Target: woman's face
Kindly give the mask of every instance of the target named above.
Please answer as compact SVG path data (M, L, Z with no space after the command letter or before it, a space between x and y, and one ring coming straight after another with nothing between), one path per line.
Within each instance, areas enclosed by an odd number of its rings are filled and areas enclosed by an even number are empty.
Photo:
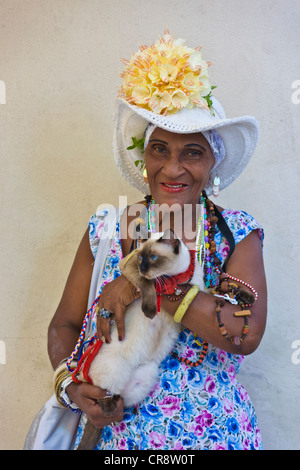
M184 204L198 204L201 193L209 179L210 174L215 162L213 154L209 144L205 138L201 133L191 134L175 134L159 128L156 128L151 136L145 152L145 161L149 186L152 196L157 204L168 204L169 206L179 202L182 208Z

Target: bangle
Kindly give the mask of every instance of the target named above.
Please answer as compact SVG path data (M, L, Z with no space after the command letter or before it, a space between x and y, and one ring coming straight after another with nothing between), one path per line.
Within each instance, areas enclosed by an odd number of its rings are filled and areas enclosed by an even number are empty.
M67 391L66 393L66 389L72 382L73 384L72 376L68 377L63 381L61 385L60 398L61 402L63 405L64 406L70 408L74 411L80 411L77 405L71 401L69 397Z
M79 408L71 401L66 391L66 389L73 381L71 373L68 371L67 367L66 360L63 360L59 365L55 371L53 379L54 383L54 390L57 401L63 406L72 409L73 411L80 412ZM76 368L77 362L72 362L71 365Z
M183 299L181 303L177 309L174 316L174 320L176 323L180 323L188 308L193 300L200 290L198 286L192 286L192 287L187 293Z

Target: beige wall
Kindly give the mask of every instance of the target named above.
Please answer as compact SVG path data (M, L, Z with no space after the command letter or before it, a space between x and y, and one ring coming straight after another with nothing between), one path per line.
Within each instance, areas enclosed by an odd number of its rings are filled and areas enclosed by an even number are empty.
M120 57L128 58L138 44L153 41L168 27L176 37L185 37L191 46L203 45L203 57L214 62L210 70L212 83L218 85L215 95L223 102L228 115L254 114L261 122L261 139L254 158L243 175L219 197L222 206L250 211L264 226L266 231L265 260L269 286L269 317L267 330L260 349L246 360L241 376L257 408L266 449L300 449L299 389L300 357L293 345L300 347L299 292L299 151L300 95L292 86L300 77L299 25L300 5L299 0L184 0L1 0L0 5L0 91L1 225L0 394L0 449L20 449L33 416L51 394L52 371L48 360L46 344L47 326L57 306L78 243L97 205L102 202L118 203L118 196L128 194L129 203L141 197L122 180L113 162L111 148L114 101L119 83Z

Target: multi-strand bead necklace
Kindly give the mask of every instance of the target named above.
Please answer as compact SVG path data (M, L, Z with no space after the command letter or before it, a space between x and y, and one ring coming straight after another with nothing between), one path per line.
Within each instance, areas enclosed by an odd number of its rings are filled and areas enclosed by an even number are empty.
M203 266L204 274L205 287L210 288L214 286L213 277L214 266L219 267L221 263L220 259L216 255L216 244L214 240L214 236L217 231L216 229L217 217L215 216L213 203L208 199L205 192L203 192L200 198L196 234L196 259ZM151 196L145 196L147 209L145 221L148 232L157 233L156 212L156 204L154 200Z
M216 245L214 241L214 236L217 231L215 226L218 220L214 212L214 207L212 203L207 197L205 193L200 196L199 206L199 210L196 233L196 250L191 251L191 259L194 259L194 262L199 262L203 266L205 287L208 288L213 287L213 269L216 263L218 267L222 263L216 255ZM145 197L147 205L146 224L148 232L157 233L156 216L156 205L154 199L150 196ZM186 358L181 357L176 351L172 351L171 355L178 360L189 366L196 367L203 363L208 351L208 343L204 340L202 344L198 343L197 337L195 334L195 341L203 348L197 361L193 362ZM171 300L179 300L185 294L185 290L178 288L175 297L167 296Z
M204 276L204 283L206 288L213 288L212 294L216 296L216 313L220 332L223 337L229 341L238 345L246 338L249 330L249 323L248 318L251 314L251 310L247 310L257 299L258 295L254 288L249 284L226 273L222 274L221 267L221 262L216 253L216 243L214 239L217 229L218 218L215 213L215 206L208 198L204 191L200 198L200 208L197 222L196 243L196 260L203 266ZM227 300L240 306L241 311L235 312L234 317L244 317L244 324L240 338L236 336L230 338L224 324L221 319L221 309L224 305ZM156 233L156 222L155 201L150 197L148 197L147 222L148 231ZM203 350L198 361L193 363L186 359L180 358L175 351L172 355L188 365L197 366L202 363L207 353L208 346L206 342L203 343ZM244 286L251 291L251 294L236 284L228 283L228 279L235 281ZM214 279L214 270L219 279L219 284L216 288L216 279ZM180 298L175 296L175 301Z

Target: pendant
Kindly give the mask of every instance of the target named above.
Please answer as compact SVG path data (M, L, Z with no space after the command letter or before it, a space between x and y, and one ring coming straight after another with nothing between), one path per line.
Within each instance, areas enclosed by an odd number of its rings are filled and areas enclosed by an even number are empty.
M174 290L175 295L179 296L180 294L181 296L182 290L179 288L175 288L175 292Z

